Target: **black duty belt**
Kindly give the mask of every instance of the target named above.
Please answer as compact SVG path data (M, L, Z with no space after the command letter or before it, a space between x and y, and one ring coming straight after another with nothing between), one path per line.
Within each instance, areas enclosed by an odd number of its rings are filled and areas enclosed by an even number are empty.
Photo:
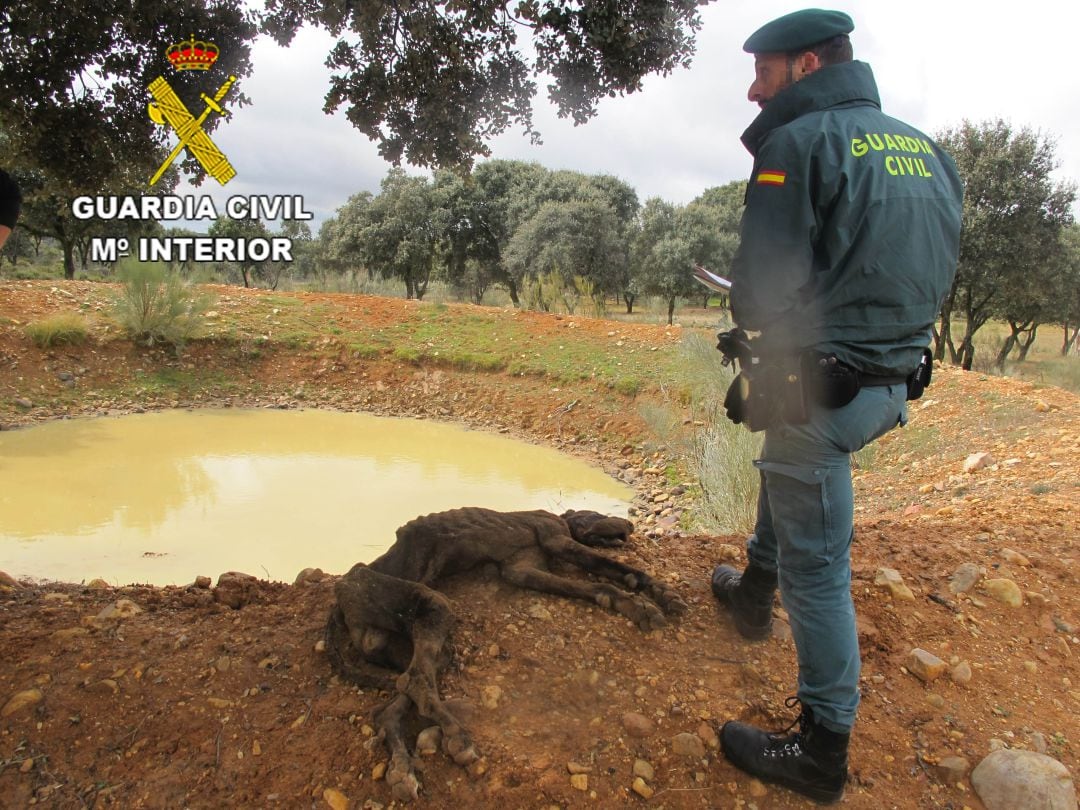
M885 376L873 375L859 372L858 377L861 387L871 387L901 385L906 385L907 381L907 377L899 376Z

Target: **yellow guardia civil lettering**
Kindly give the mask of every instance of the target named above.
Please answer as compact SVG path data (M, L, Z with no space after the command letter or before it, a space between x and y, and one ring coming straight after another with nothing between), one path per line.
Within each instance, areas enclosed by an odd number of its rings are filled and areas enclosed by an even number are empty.
M926 139L892 133L865 133L863 137L854 137L851 141L851 155L857 158L865 155L872 150L878 152L886 151L935 156L934 149Z

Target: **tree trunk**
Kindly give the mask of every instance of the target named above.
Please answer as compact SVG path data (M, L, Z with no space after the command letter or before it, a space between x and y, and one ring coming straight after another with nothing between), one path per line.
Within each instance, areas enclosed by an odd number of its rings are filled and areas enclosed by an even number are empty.
M1034 343L1036 339L1038 324L1033 324L1028 331L1027 335L1020 344L1018 362L1024 362L1030 349Z
M1009 354L1017 344L1017 338L1015 333L1008 336L1004 342L995 359L994 364L995 368L1000 372L1004 372L1005 363Z
M1078 337L1080 337L1080 324L1074 327L1070 335L1070 325L1067 320L1063 325L1064 333L1064 337L1061 352L1061 356L1067 356L1077 342Z
M72 281L75 277L74 248L73 240L66 237L61 240L64 257L64 278Z
M626 307L626 314L633 314L633 307L637 296L635 294L628 292L624 292L623 297Z
M952 363L956 363L956 354L952 344L951 327L951 315L955 300L956 290L955 284L943 302L940 317L941 330L935 330L935 343L934 358L939 361L944 361L946 347L949 347Z
M506 283L508 292L514 307L520 309L521 305L519 299L517 286L514 280L511 276L507 275Z
M673 315L675 307L676 301L676 297L672 296L669 300L668 305L668 324L669 326L673 324Z

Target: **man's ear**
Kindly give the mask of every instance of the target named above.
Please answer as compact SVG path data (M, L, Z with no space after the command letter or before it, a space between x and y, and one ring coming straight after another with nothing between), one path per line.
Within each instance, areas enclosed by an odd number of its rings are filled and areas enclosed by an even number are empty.
M817 54L811 51L807 51L800 55L797 61L796 69L797 77L801 78L814 72L823 67L822 63Z

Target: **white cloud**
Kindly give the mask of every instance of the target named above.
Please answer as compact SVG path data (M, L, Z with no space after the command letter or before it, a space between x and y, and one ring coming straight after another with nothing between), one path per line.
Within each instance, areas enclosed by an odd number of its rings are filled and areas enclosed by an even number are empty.
M1003 117L1017 126L1031 126L1057 138L1061 179L1080 178L1080 75L1072 66L1072 40L1080 22L1080 7L1053 0L1030 0L1022 6L983 3L976 14L967 4L909 0L899 4L852 0L838 5L855 19L855 55L873 66L886 112L928 132L969 120ZM729 0L706 6L693 67L665 77L650 77L639 94L601 101L597 118L579 128L557 117L545 98L538 98L534 121L545 142L536 147L515 130L493 141L493 157L534 160L548 166L615 175L635 186L641 200L654 196L685 203L710 186L745 178L751 163L738 138L758 110L745 97L752 74L752 58L741 50L742 42L758 25L798 7L779 0ZM351 127L342 114L327 116L321 111L330 73L323 63L332 41L324 33L304 30L287 50L261 40L254 50L255 75L243 85L254 104L239 110L213 136L239 172L226 190L215 189L211 180L200 190L222 200L230 194L302 194L320 222L359 190L375 191L389 167L369 140Z

